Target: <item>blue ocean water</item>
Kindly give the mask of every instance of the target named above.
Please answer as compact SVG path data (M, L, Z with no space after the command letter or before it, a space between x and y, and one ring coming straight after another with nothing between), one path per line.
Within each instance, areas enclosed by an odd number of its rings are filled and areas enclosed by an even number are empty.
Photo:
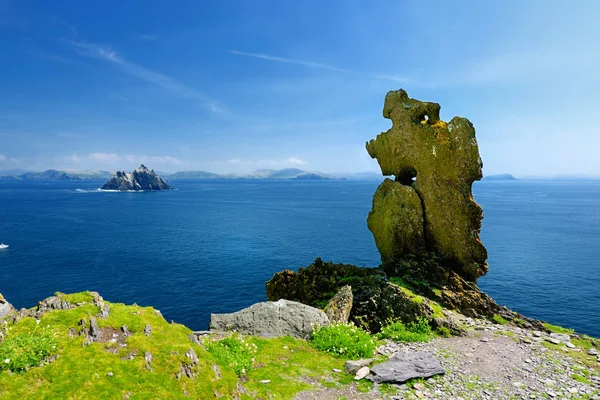
M109 193L95 191L100 182L0 182L0 239L11 246L0 253L0 292L18 307L29 307L57 291L68 292L96 290L109 301L153 305L168 319L185 324L193 329L206 329L210 312L231 312L265 299L265 282L277 271L305 266L319 256L328 261L374 266L379 263L379 256L365 222L378 181L197 181L176 183L178 191L145 193ZM515 181L511 182L479 182L474 185L474 195L486 213L481 236L489 251L490 272L478 282L497 301L527 315L600 337L600 246L600 182Z

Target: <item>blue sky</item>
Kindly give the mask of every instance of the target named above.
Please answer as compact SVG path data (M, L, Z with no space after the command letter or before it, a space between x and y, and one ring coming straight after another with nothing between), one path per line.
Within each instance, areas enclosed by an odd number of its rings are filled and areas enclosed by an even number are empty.
M469 118L475 125L486 174L509 172L518 176L569 174L600 175L600 124L593 121L600 108L600 1L514 1L316 1L105 1L101 2L0 0L0 169L129 169L141 163L160 171L203 170L218 172L246 172L261 168L295 167L326 172L379 171L376 162L367 155L363 144L391 125L380 115L386 91L404 87L411 97L440 103L445 121L457 115Z

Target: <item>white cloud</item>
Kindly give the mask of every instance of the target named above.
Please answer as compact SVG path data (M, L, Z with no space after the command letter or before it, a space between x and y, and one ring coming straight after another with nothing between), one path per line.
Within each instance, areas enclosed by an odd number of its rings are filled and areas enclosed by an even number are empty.
M177 93L186 98L201 100L203 107L214 113L225 111L222 107L216 105L217 102L202 92L194 88L185 85L181 83L169 76L155 71L149 68L128 61L108 46L104 46L81 41L67 40L63 40L63 42L69 43L74 49L77 54L88 57L107 61L118 68L125 73L170 91Z
M293 165L305 165L306 163L306 162L298 158L292 157L287 159L288 162Z
M18 159L10 157L5 156L4 154L0 154L0 162L5 162L5 161L14 163L16 164L20 164L20 162Z
M229 50L228 53L236 55L256 58L269 61L273 61L281 63L285 63L299 65L312 68L323 69L338 72L350 72L344 69L316 62L304 60L292 59L276 56L265 54L257 53L245 52L234 50Z

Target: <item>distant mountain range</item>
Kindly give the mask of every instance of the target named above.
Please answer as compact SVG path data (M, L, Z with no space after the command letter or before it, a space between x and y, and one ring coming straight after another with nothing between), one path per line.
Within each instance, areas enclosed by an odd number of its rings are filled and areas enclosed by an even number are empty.
M8 180L13 181L17 180L32 181L68 181L91 180L106 180L112 177L113 173L106 171L64 171L51 169L41 172L27 172L20 174L8 174L4 175L5 171L0 178L0 180Z
M483 179L484 180L497 180L495 181L502 180L518 180L513 175L509 174L499 174L495 175L484 176Z
M266 169L260 169L248 174L219 174L203 171L183 171L170 175L165 175L165 178L171 181L180 180L194 180L217 179L260 179L283 180L330 180L339 178L319 172L311 172L305 171L295 168L289 168L280 170Z
M170 175L166 174L161 174L164 178L171 181L184 180L232 179L260 179L283 180L328 180L341 179L333 176L318 172L309 172L294 168L277 170L267 169L261 169L245 175L227 174L222 175L204 171L181 171ZM114 172L106 171L85 171L79 172L55 170L54 169L41 172L27 172L19 174L10 174L0 170L0 180L9 181L68 181L91 180L107 180L113 177Z

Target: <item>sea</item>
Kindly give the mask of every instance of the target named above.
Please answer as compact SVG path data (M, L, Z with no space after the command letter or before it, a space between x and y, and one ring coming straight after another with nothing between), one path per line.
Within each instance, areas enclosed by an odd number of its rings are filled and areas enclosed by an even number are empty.
M97 191L102 182L91 181L43 182L0 182L0 241L11 246L0 252L0 293L18 308L35 306L39 300L58 292L98 291L107 301L156 307L168 320L184 324L195 330L207 329L210 313L232 312L266 299L265 283L277 271L307 266L319 256L324 260L373 267L380 263L379 255L365 222L378 181L284 181L262 180L173 181L178 190L162 192L116 193ZM473 187L474 196L485 212L481 237L489 252L489 273L478 281L479 285L499 303L530 317L573 328L579 332L600 337L600 181L477 181Z

